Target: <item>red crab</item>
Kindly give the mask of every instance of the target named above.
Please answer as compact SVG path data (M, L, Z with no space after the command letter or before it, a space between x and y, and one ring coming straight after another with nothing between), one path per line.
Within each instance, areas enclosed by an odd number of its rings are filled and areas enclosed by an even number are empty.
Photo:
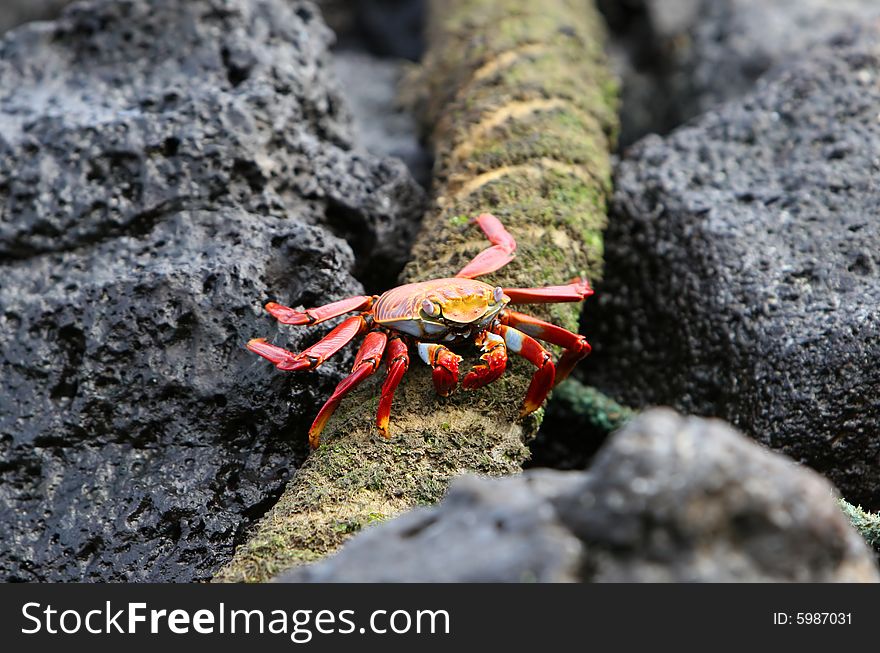
M447 397L458 384L460 358L447 347L470 342L482 348L481 362L465 375L460 384L468 391L497 380L505 370L509 350L524 357L537 368L523 401L520 416L528 415L539 407L553 386L567 376L576 363L592 351L585 338L542 320L508 309L506 305L581 301L593 293L586 281L577 279L566 285L540 288L510 289L495 287L473 278L502 268L513 259L517 243L495 216L484 213L475 220L493 245L480 253L453 278L430 280L396 287L378 296L355 296L302 312L270 301L264 308L281 323L291 325L313 325L357 310L360 314L347 318L320 341L297 354L257 338L249 341L246 348L274 363L280 370L291 371L316 368L357 336L367 333L357 354L352 373L341 382L319 412L308 433L312 448L319 445L320 433L344 396L379 368L384 353L387 370L378 410L377 427L381 434L390 438L388 425L393 395L409 365L409 346L414 344L422 360L433 368L432 378L437 393ZM535 337L566 349L556 365Z

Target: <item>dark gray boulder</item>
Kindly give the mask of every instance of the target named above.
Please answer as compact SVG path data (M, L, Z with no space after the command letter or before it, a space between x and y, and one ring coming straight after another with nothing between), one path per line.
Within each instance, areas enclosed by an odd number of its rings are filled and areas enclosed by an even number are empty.
M876 185L880 137L877 34L839 43L763 79L751 95L711 112L666 138L648 137L632 149L618 167L613 212L606 240L606 277L587 327L596 351L586 363L590 382L629 405L671 404L684 411L723 417L759 440L825 473L850 500L874 509L880 506L880 255L880 208Z
M62 20L9 33L0 46L0 199L15 219L0 222L0 255L16 258L63 249L135 228L172 206L230 204L258 212L290 215L311 223L321 222L354 243L361 267L401 268L415 226L398 216L418 213L421 196L398 161L358 155L351 152L350 116L337 91L325 51L332 37L312 4L277 0L197 2L119 0L73 5Z
M819 475L752 442L721 421L682 417L667 409L656 409L643 414L611 439L599 453L583 483L554 501L561 521L586 544L590 552L586 577L593 582L880 582L872 552L840 510L833 487Z
M683 118L690 118L724 101L742 96L751 89L759 77L776 65L795 60L828 41L880 20L880 5L873 0L707 0L648 0L651 15L662 39L668 44L679 43L674 49L677 67L691 88L684 86L679 90L688 102L683 108Z
M622 143L628 145L649 132L664 133L724 101L740 97L751 89L758 78L774 66L797 58L838 35L867 26L880 20L880 5L873 0L692 0L598 0L615 33L611 55L623 80Z
M384 524L371 526L326 560L289 571L277 579L286 582L447 581L719 582L752 581L878 582L880 577L870 550L839 509L832 486L819 475L753 442L719 420L684 418L667 409L646 412L609 439L587 472L554 472L533 469L517 477L494 480L465 477L454 482L443 502L436 507L419 509Z
M303 452L304 428L343 369L334 364L305 376L284 375L243 349L243 343L258 334L299 349L311 339L304 330L279 330L259 309L268 287L296 296L360 290L348 273L353 259L347 246L318 227L218 206L214 210L178 211L163 216L162 222L143 236L122 235L76 251L42 255L3 266L4 283L0 291L0 365L3 401L0 405L0 530L4 544L0 564L4 578L30 580L181 580L204 577L225 557L242 526L269 506Z
M327 331L280 328L260 307L269 298L293 305L315 305L364 291L355 274L370 264L392 271L403 260L424 196L401 162L354 151L349 114L336 87L327 53L331 36L312 3L283 0L118 0L75 4L56 22L27 26L7 34L0 44L0 538L0 577L9 580L189 580L206 578L226 559L245 526L270 506L306 449L304 434L320 403L351 364L351 350L312 374L286 375L242 348L250 337L265 336L296 351Z

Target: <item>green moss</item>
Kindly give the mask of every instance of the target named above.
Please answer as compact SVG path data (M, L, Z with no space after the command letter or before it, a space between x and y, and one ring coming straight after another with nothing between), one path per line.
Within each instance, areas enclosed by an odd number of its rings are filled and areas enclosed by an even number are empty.
M486 211L495 213L519 242L515 261L485 279L508 288L563 284L579 274L594 280L601 274L601 233L605 225L606 196L610 187L609 135L615 128L614 105L602 52L601 22L593 7L578 0L433 0L428 30L430 44L425 66L427 112L438 161L434 190L437 209L426 216L401 282L450 277L488 244L469 218ZM391 420L392 440L381 438L374 425L379 382L364 384L342 402L322 435L322 444L296 473L280 500L253 531L216 579L230 581L265 580L286 566L307 562L333 550L354 532L417 505L437 502L454 476L467 472L493 476L517 473L528 456L527 442L534 436L543 416L543 409L520 420L519 407L534 370L528 362L513 356L503 377L487 387L442 398L434 393L429 371L414 355L406 378L396 393ZM530 313L576 331L580 304L546 304L527 307ZM525 111L509 104L544 99L549 110ZM477 352L462 351L465 371L476 362ZM487 123L493 128L480 127L488 115L505 118Z
M594 184L589 184L575 181L574 183L554 185L550 192L549 198L555 205L569 208L576 206L583 206L594 207L601 211L605 209L606 199L606 195L605 191Z
M591 431L597 429L604 433L609 433L618 429L632 419L635 414L633 410L616 402L596 389L588 386L573 378L569 378L554 390L554 401L563 404L568 411L582 419L585 427L589 427Z
M550 111L539 111L523 117L508 120L470 144L466 161L461 162L473 174L478 174L506 166L519 165L533 160L545 158L564 163L588 165L597 159L597 151L606 152L609 148L603 133L592 133L599 124L583 115L574 112L569 108L560 108ZM591 133L590 139L584 136Z
M840 498L839 504L844 513L866 541L874 550L880 553L880 514L868 512L862 509L861 506L855 506Z

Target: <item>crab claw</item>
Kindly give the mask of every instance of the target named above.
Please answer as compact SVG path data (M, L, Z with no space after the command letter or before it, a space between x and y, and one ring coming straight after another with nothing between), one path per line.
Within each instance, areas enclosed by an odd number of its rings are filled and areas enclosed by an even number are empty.
M457 384L457 370L448 369L440 365L433 368L432 377L435 390L440 396L449 396L454 390Z
M463 378L461 386L466 390L473 390L486 385L498 379L506 369L507 358L507 349L503 338L495 333L485 332L477 339L476 344L480 345L484 353L480 357L484 363L476 366Z
M452 393L458 383L459 367L462 357L451 352L447 347L438 344L418 343L418 352L424 362L433 368L432 377L435 390L440 396L447 396Z

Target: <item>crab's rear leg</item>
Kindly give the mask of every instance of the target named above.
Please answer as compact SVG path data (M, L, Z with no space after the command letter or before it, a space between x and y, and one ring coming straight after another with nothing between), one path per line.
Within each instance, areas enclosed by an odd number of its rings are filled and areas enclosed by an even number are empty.
M543 287L544 288L504 288L502 292L510 298L510 304L562 303L569 302L578 302L593 294L593 290L585 279L576 278L569 283L564 285Z
M286 371L295 371L303 369L314 369L336 353L358 335L367 329L367 323L363 315L348 318L332 330L326 336L310 347L299 353L295 353L269 343L263 338L253 339L247 343L247 348L275 364L277 368Z
M521 355L534 365L537 369L533 376L520 410L520 417L527 415L538 409L546 398L554 384L555 368L550 355L536 340L524 333L512 327L504 325L500 325L494 330L504 338L508 350Z
M481 356L482 363L474 367L462 380L462 387L466 390L472 390L486 385L498 379L505 371L508 357L504 337L489 331L485 331L476 338L475 342L484 352Z
M329 319L343 315L350 312L368 310L377 296L353 296L319 307L298 311L294 309L271 301L265 305L265 309L281 323L289 325L314 325Z
M433 368L432 377L435 390L440 396L447 396L452 393L458 383L459 367L462 357L453 353L443 345L431 343L423 343L419 342L417 347L420 358L427 364Z
M516 249L516 242L512 235L506 230L502 224L494 215L486 213L478 216L475 220L489 240L494 245L482 251L455 276L461 278L473 278L496 271L511 261Z
M344 396L360 384L364 379L373 374L380 365L387 341L387 337L385 333L378 331L373 331L366 336L357 354L352 373L338 384L334 392L318 413L309 431L309 441L312 448L317 448L320 442L320 435L323 429Z
M408 368L409 358L407 344L399 337L394 337L387 344L386 355L387 375L381 391L381 397L377 414L377 427L380 433L386 438L390 437L389 425L390 413L394 394Z
M576 334L556 325L525 314L506 309L501 318L503 324L513 327L526 334L564 348L566 350L556 363L555 385L565 379L577 363L591 352L591 347L584 336Z

